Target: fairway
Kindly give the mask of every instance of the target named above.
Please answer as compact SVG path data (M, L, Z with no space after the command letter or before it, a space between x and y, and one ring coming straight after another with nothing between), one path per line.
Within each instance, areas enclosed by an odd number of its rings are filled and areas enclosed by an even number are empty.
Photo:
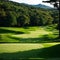
M52 27L48 28L49 27L19 27L21 28L17 27L0 27L0 44L1 42L0 47L0 60L36 60L34 59L39 60L60 60L60 44L58 39L56 39L58 35L58 30L54 29L53 31Z
M17 44L11 43L13 44L0 44L0 49L1 47L0 52L1 53L5 52L4 53L8 52L9 53L21 51L26 51L30 50L35 49L43 48L43 45L41 44L31 44L25 43L27 44L21 43L22 44L16 43Z
M59 41L55 38L58 36L58 30L54 29L53 31L52 27L48 28L49 27L26 27L22 28L21 26L21 28L13 27L14 28L10 27L0 27L0 42L7 42L12 43L10 42L14 43L13 42L28 43L39 43L43 42L41 43L46 42L54 42Z
M52 34L52 32L45 31L44 29L40 29L35 31L30 31L29 30L30 34L26 34L18 35L20 34L16 35L14 35L12 36L23 38L38 38L40 34L41 37L41 35Z
M58 30L54 29L53 31L52 27L48 28L49 27L27 27L21 28L23 27L19 28L13 27L14 28L10 27L0 27L0 42L2 42L0 45L0 60L36 60L34 59L39 60L60 60L60 45L59 40L56 39L56 38L58 35ZM4 41L4 45L3 43Z
M60 59L60 57L58 53L59 52L60 53L58 49L55 49L58 47L60 47L60 43L40 43L42 44L35 43L37 44L29 43L31 44L27 43L23 44L25 43L18 44L20 43L14 44L16 43L12 43L10 44L0 44L0 59L7 60L17 60L28 59L26 60L32 59L45 60L51 60L49 59L53 60L52 59L54 60L56 58L58 60ZM57 54L56 56L56 52L54 52L54 50L57 50ZM51 51L50 52L50 50L51 50ZM52 55L51 56L51 54L52 54ZM55 48L54 48L54 47L55 47ZM59 49L60 49L60 48L59 48Z

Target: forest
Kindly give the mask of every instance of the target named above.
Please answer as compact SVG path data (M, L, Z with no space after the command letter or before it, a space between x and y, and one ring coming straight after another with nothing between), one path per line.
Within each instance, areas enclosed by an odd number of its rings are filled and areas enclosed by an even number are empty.
M37 8L32 6L22 3L13 2L8 0L0 0L0 26L9 27L17 27L30 26L43 26L55 24L58 24L59 17L58 19L59 15L59 11L55 9L51 9Z

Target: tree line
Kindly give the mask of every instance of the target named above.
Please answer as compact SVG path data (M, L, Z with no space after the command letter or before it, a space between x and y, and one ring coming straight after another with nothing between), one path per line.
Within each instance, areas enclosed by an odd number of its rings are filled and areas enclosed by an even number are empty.
M16 26L20 27L21 26L41 26L54 24L58 24L58 19L59 21L58 15L59 17L59 12L57 10L51 9L50 10L48 9L36 8L32 6L25 4L21 3L23 4L19 3L18 3L6 0L7 1L1 0L0 1L0 26Z

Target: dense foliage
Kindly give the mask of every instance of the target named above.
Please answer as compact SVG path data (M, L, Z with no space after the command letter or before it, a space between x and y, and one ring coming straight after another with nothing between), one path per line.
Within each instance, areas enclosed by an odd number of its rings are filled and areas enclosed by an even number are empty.
M50 9L49 11L48 9L36 8L32 6L25 4L18 3L6 0L0 0L0 26L40 26L53 24L58 23L58 11L56 10Z

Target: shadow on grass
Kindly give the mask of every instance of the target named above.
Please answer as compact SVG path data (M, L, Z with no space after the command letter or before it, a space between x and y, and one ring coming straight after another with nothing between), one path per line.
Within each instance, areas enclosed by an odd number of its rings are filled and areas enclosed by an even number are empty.
M9 30L0 28L0 34L9 33L20 34L24 34L24 32L18 31Z
M12 40L15 40L15 42L14 41L10 43L44 43L56 42L60 42L60 39L56 38L52 38L47 35L43 35L42 37L36 38L20 38L16 37L8 36L7 37ZM6 41L5 43L7 43ZM16 42L17 41L19 42ZM3 42L2 41L2 43L3 43ZM8 41L8 43L9 43L9 42Z
M27 51L21 51L23 52L19 51L21 52L8 53L0 53L0 59L3 60L25 60L23 59L27 60L30 60L29 58L35 58L33 59L32 60L34 60L36 58L39 60L48 60L50 58L60 58L60 44L58 44L56 45L51 47L39 49L35 49ZM37 58L42 58L43 59L40 59Z

